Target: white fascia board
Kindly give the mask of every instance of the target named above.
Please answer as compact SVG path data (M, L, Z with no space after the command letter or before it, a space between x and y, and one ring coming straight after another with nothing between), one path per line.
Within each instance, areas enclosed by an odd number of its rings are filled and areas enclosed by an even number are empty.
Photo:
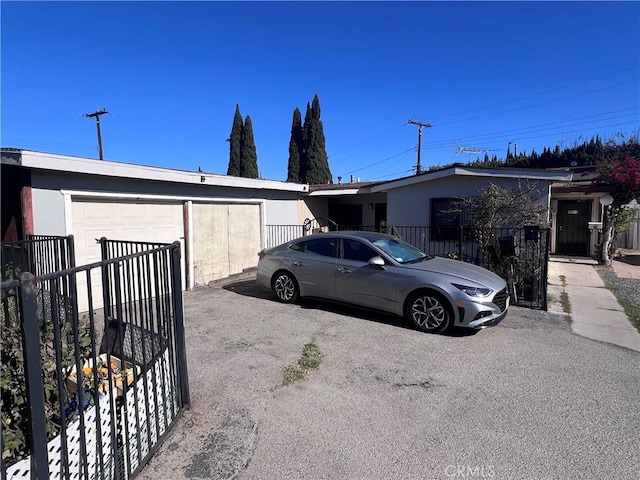
M143 200L168 201L182 202L186 201L216 203L223 203L227 204L231 203L242 204L261 204L266 202L266 199L254 198L244 198L210 197L200 197L182 196L168 195L146 194L125 193L115 192L100 192L76 190L61 190L61 195L69 195L70 197L91 198L99 198L117 200ZM298 201L293 199L290 201Z
M307 195L310 197L335 196L351 195L355 195L363 192L360 192L360 189L340 189L338 190L321 190L312 192Z
M540 169L495 168L495 169L470 168L461 168L455 173L459 175L502 178L518 178L536 180L559 181L571 181L573 174L567 171L551 171Z
M571 172L555 172L544 170L498 168L492 169L474 168L456 167L450 169L428 173L391 181L371 188L372 193L382 192L394 189L451 176L468 176L498 178L515 178L535 180L560 181L571 181L572 177Z
M131 164L37 152L27 151L22 151L21 164L25 167L36 169L126 178L161 181L175 183L181 183L263 190L274 190L296 192L308 192L308 185L271 180L252 179L200 172L192 172L140 165Z

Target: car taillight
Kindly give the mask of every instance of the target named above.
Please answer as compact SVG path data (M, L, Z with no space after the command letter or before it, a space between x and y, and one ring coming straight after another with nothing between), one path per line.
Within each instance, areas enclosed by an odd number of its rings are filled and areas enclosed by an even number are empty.
M265 250L263 250L258 253L259 259L260 260L262 260L265 256Z

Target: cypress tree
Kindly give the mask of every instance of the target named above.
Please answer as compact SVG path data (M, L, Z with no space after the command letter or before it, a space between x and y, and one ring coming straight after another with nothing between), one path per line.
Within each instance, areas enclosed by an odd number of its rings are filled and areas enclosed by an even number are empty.
M316 94L311 105L307 105L307 112L305 118L304 133L305 153L302 164L307 167L305 173L301 167L301 174L304 174L303 180L310 184L322 184L331 182L332 176L329 168L328 159L325 146L325 138L323 130L323 125L320 119L321 113L318 95Z
M301 162L304 148L303 139L303 130L300 110L296 107L293 113L293 118L292 122L291 135L289 146L289 152L288 169L287 182L303 182L301 175Z
M254 139L252 124L250 117L247 115L243 126L242 133L240 164L240 176L247 178L258 178L257 154Z
M230 156L227 175L237 176L241 176L241 153L242 139L243 123L239 108L239 105L236 105L235 113L231 132L229 140L230 144Z
M302 144L300 166L300 182L307 182L308 173L309 169L309 162L308 151L311 126L312 121L311 116L311 107L309 102L307 102L305 117L303 126L302 131Z

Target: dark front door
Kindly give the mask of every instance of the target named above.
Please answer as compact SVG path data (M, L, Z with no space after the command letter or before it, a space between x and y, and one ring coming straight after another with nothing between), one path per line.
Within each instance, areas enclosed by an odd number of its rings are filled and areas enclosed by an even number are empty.
M387 203L375 203L375 209L374 213L375 217L375 226L380 228L381 223L384 222L386 226L387 212Z
M360 227L362 224L363 213L362 215L363 205L359 204L341 204L337 202L330 201L328 210L329 218L338 224L342 229Z
M557 243L556 253L566 255L589 256L589 234L588 223L590 216L590 202L568 201L558 201L557 223L556 227Z

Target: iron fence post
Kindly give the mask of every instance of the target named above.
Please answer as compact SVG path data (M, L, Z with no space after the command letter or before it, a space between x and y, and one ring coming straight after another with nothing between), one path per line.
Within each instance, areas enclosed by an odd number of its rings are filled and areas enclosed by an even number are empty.
M109 274L109 265L103 264L101 268L102 272L103 307L105 322L105 328L107 328L108 322L112 316L111 309L110 295ZM109 259L107 243L106 237L101 237L99 240L101 252L101 260L104 261Z
M44 393L41 362L39 322L37 314L37 302L35 278L32 273L26 272L20 276L20 294L21 298L20 305L23 322L22 334L26 387L29 405L30 425L32 447L31 456L31 478L47 480L49 478L46 423Z
M67 252L68 256L69 266L68 268L74 268L76 267L75 258L75 253L74 236L70 234L67 238Z
M174 307L176 339L176 356L178 365L179 385L181 395L182 407L190 408L190 398L188 378L185 338L183 301L182 292L181 271L180 262L181 254L179 242L175 242L175 247L172 251L172 255L173 295L175 303Z
M551 229L547 227L545 237L545 243L544 262L542 276L542 309L546 312L548 309L547 299L548 277L548 268L550 256L550 247Z
M460 232L458 248L458 260L462 260L462 249L464 237L464 226L461 226L460 228Z

